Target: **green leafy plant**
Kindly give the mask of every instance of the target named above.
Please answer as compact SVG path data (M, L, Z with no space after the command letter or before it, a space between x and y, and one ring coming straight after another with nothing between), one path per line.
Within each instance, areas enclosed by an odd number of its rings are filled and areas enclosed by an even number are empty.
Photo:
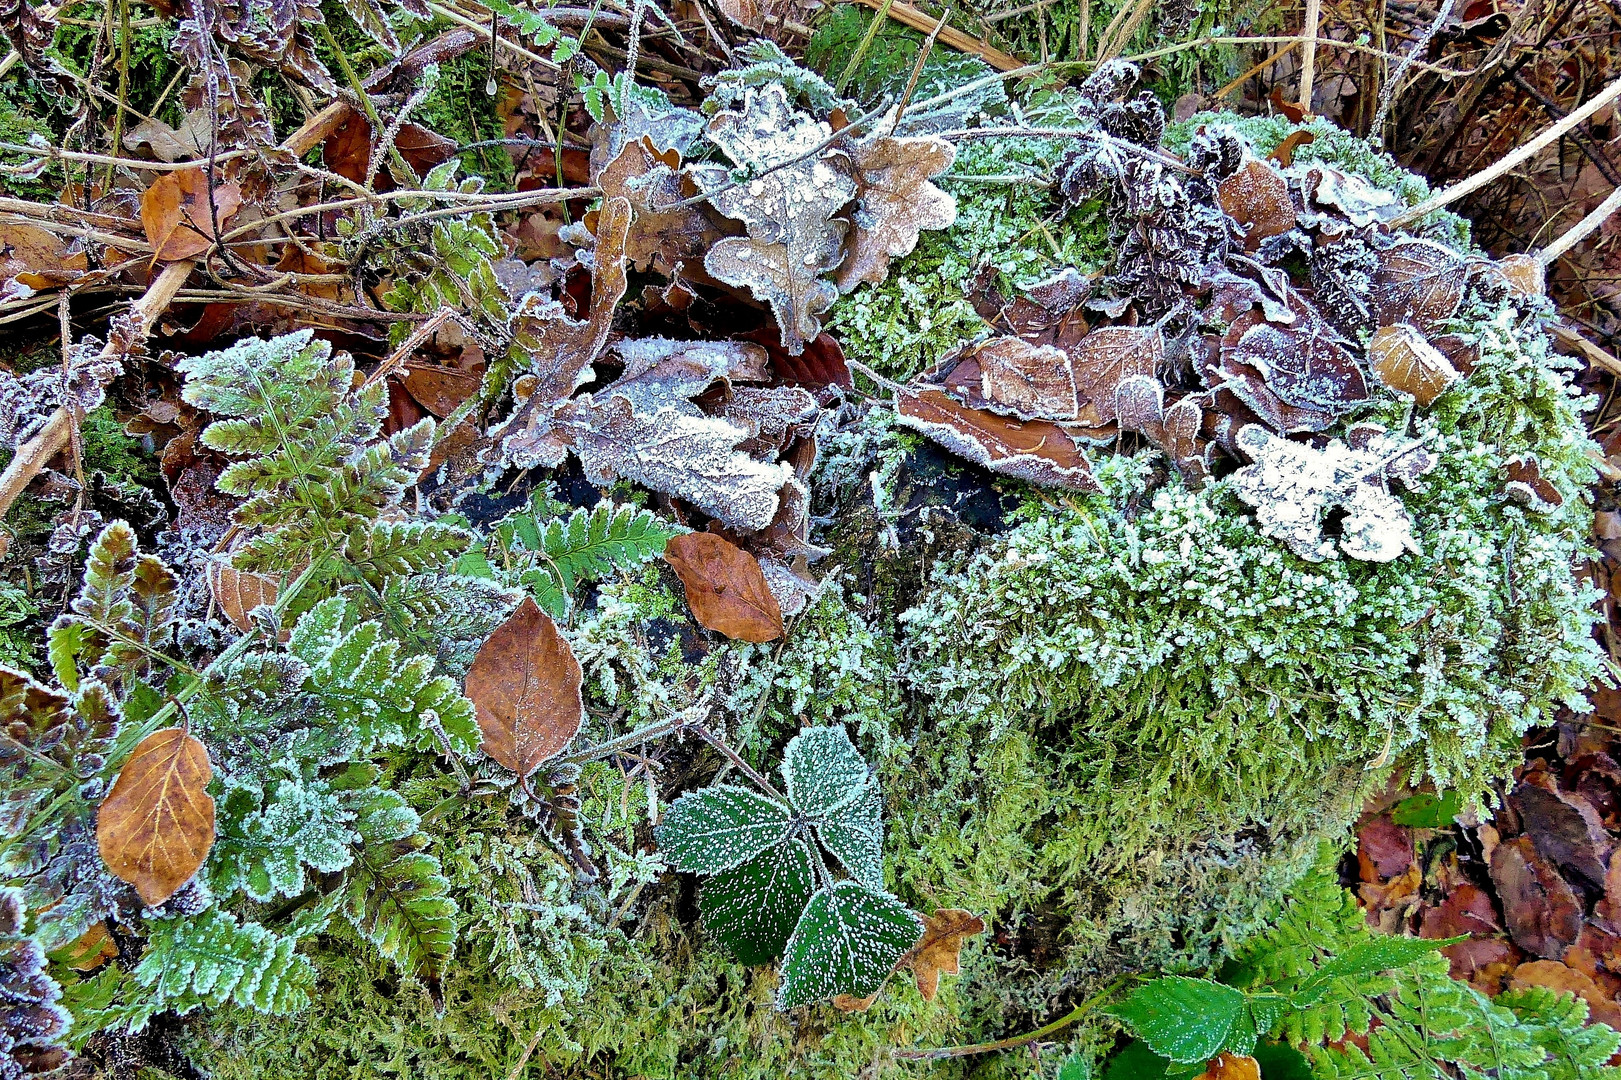
M1324 864L1294 890L1275 928L1244 946L1215 979L1170 975L1150 981L1107 1010L1141 1040L1138 1048L1123 1052L1136 1076L1193 1077L1218 1055L1277 1056L1293 1048L1305 1053L1317 1078L1400 1078L1482 1074L1516 1080L1551 1077L1616 1078L1621 1072L1604 1064L1621 1045L1621 1034L1600 1023L1588 1023L1586 1003L1538 986L1490 998L1448 975L1448 963L1435 950L1460 939L1419 939L1375 934L1367 928L1361 909Z
M760 776L756 780L769 794L725 783L682 795L670 808L657 832L659 842L673 868L706 875L699 901L707 927L740 960L753 966L783 956L783 982L775 1000L779 1010L840 996L863 1000L877 992L903 954L917 941L923 925L914 913L882 887L882 811L877 784L841 726L805 729L787 744L782 769L787 793L779 793ZM850 875L839 881L831 876L827 856Z
M664 522L648 510L604 500L591 509L575 509L567 518L540 519L546 499L537 491L528 511L509 516L498 525L494 533L505 554L512 560L518 583L554 618L563 618L572 606L572 594L582 584L603 578L616 571L629 570L661 556L667 540L687 530Z

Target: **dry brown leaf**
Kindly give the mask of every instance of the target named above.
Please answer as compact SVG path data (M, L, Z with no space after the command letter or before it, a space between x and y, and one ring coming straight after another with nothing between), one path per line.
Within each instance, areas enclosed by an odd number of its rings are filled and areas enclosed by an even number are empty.
M1096 427L1117 420L1116 394L1121 381L1135 376L1156 376L1164 360L1165 344L1161 331L1155 327L1110 326L1093 329L1069 350L1077 392L1082 403L1076 417L1083 424Z
M698 624L736 640L762 643L782 637L785 629L780 607L763 574L757 559L716 534L696 531L673 538L666 545L665 558L682 582L689 607Z
M1424 239L1404 238L1379 254L1379 265L1375 274L1372 296L1378 323L1381 327L1407 321L1426 333L1452 316L1461 304L1467 283L1467 261L1445 245Z
M1501 841L1493 851L1490 862L1490 874L1504 911L1505 924L1514 943L1527 952L1548 959L1558 959L1580 936L1583 924L1583 905L1557 870L1540 855L1530 838L1524 836Z
M1532 455L1514 457L1508 461L1506 467L1505 493L1515 502L1541 512L1549 512L1563 505L1563 497L1552 483L1541 475L1540 465Z
M105 863L117 877L134 886L143 901L151 908L166 902L202 865L215 839L215 803L205 790L213 772L205 746L180 728L167 728L149 735L135 747L99 808L97 822L98 847Z
M279 586L275 580L264 575L238 570L224 560L210 560L206 567L206 577L211 595L232 625L245 634L254 627L247 614L260 605L274 605L279 593Z
M607 197L626 197L635 212L626 247L627 257L637 270L653 269L668 277L679 269L701 268L702 257L724 234L700 206L678 205L695 193L684 186L685 178L680 174L681 156L677 149L660 152L649 135L627 143L621 152L601 171L597 184Z
M215 220L222 228L242 204L242 190L238 184L228 181L214 183L211 194L207 171L201 167L164 173L141 196L140 217L147 240L154 248L153 262L175 261L194 257L207 250L215 240Z
M965 910L955 909L939 909L931 915L923 915L924 929L921 939L902 961L910 963L919 992L925 1001L933 1001L937 992L940 974L958 974L960 950L964 940L985 931L984 919Z
M104 921L95 922L77 939L64 950L63 962L76 971L87 972L95 970L119 955L118 945L113 939Z
M1546 295L1545 269L1540 259L1533 255L1525 254L1511 254L1495 262L1494 268L1498 274L1509 286L1511 290L1520 296L1528 298Z
M1225 1053L1207 1062L1206 1071L1195 1080L1262 1080L1258 1061L1252 1057L1231 1053Z
M949 169L956 158L953 144L936 137L899 137L874 135L850 145L849 153L856 181L860 208L853 216L854 227L845 239L845 255L834 276L841 293L849 294L864 281L877 285L886 279L891 258L906 256L915 248L921 231L948 229L956 219L955 199L929 181Z
M1378 328L1374 333L1367 346L1370 370L1380 384L1393 391L1410 396L1422 407L1427 407L1451 385L1462 377L1442 353L1438 350L1415 328L1405 323Z
M1267 157L1277 162L1280 167L1287 168L1292 165L1295 152L1302 146L1311 144L1316 138L1315 134L1309 130L1301 129L1292 133L1274 147Z
M875 1002L878 995L875 993L866 997L859 998L846 994L835 995L832 999L832 1003L840 1012L849 1013L864 1012Z
M465 695L474 703L484 753L525 782L543 763L562 752L579 731L585 713L581 694L582 670L571 649L552 620L527 596L514 613L481 644L465 680Z
M428 412L441 419L447 416L478 390L481 380L481 372L423 364L408 364L402 379L406 390Z
M1051 421L1036 420L1023 421L963 405L939 389L912 387L898 391L896 401L898 423L922 434L952 452L991 471L1044 486L1092 492L1100 490L1092 473L1090 461L1064 429Z
M1579 998L1589 1006L1591 1021L1604 1023L1614 1027L1621 1023L1621 1006L1592 977L1563 963L1552 960L1536 960L1521 964L1513 970L1510 989L1523 989L1533 986L1545 987L1559 993L1569 993Z
M1279 431L1320 430L1328 423L1290 415L1282 428L1275 422L1285 416L1247 386L1249 371L1259 376L1267 392L1283 405L1331 419L1369 396L1361 365L1329 324L1299 294L1291 291L1288 304L1295 317L1293 325L1281 325L1267 320L1258 309L1237 318L1225 331L1220 350L1221 373L1233 382L1232 389Z
M0 280L13 278L32 289L44 289L72 281L88 269L88 257L84 251L76 249L62 237L33 225L13 221L0 223Z
M1080 410L1075 376L1069 356L1063 350L1047 345L1034 345L1022 338L1006 336L988 340L969 351L979 365L982 394L989 408L1001 407L1029 419L1073 420Z
M1120 427L1139 432L1170 457L1185 480L1195 487L1209 477L1200 439L1203 424L1203 410L1195 399L1186 396L1167 409L1164 403L1164 388L1158 379L1143 374L1122 380L1115 395Z
M1217 194L1222 210L1245 229L1246 248L1254 251L1264 239L1287 232L1295 226L1297 215L1291 199L1287 181L1283 175L1261 160L1249 157L1237 171L1220 183Z

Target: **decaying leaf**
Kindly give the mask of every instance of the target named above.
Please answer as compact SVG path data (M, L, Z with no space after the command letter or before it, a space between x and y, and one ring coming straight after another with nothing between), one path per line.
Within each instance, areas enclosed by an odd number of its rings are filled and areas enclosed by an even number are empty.
M1040 420L1023 421L963 405L941 390L915 387L901 389L896 396L897 421L903 426L915 430L956 454L991 471L1044 486L1092 492L1099 491L1089 460L1066 431L1056 423Z
M965 939L985 931L984 919L965 910L955 909L939 909L931 915L923 915L924 929L921 939L900 962L911 966L919 992L925 1001L933 1001L937 992L940 974L958 974L960 949Z
M1207 1062L1206 1071L1194 1080L1263 1080L1258 1061L1253 1057L1229 1052L1221 1054Z
M626 244L627 257L637 270L652 269L671 277L681 268L700 266L704 254L724 235L701 207L680 205L695 192L686 190L681 170L681 154L676 148L660 152L649 135L627 143L618 155L600 172L597 182L606 196L627 198L635 213Z
M116 876L132 885L149 908L161 905L192 878L205 859L215 839L215 803L206 790L212 771L205 745L181 728L167 728L149 735L135 747L97 812L97 842L102 859Z
M1203 423L1203 410L1194 398L1184 397L1167 409L1164 403L1164 388L1158 379L1144 375L1136 375L1121 381L1115 399L1122 429L1137 431L1170 457L1185 481L1197 486L1209 475L1200 438Z
M1407 551L1419 552L1411 519L1398 498L1380 486L1400 457L1421 452L1421 447L1384 435L1368 437L1360 449L1336 439L1320 450L1277 437L1259 425L1250 424L1237 432L1237 446L1254 462L1239 469L1232 479L1235 494L1255 509L1259 531L1282 541L1295 554L1314 562L1335 556L1336 542L1321 533L1327 511L1337 507L1344 513L1337 548L1354 559L1388 563Z
M581 693L582 671L567 641L560 634L554 622L527 596L514 613L481 644L466 678L465 695L474 703L484 754L526 781L541 765L563 751L580 729L584 713Z
M0 222L0 281L14 280L32 289L43 289L70 282L80 277L88 268L88 256L78 245L45 229L19 221Z
M1222 181L1218 188L1218 200L1223 211L1245 229L1246 246L1254 251L1264 239L1287 232L1295 226L1297 218L1286 179L1264 161L1248 157L1237 171Z
M906 138L874 134L851 145L848 152L857 183L859 206L853 216L853 228L846 239L844 260L838 266L836 280L841 293L850 293L863 281L879 285L887 277L890 260L911 253L922 230L949 229L956 217L955 199L929 181L951 168L956 153L952 143L935 137Z
M1563 505L1563 497L1552 483L1541 475L1539 462L1531 455L1520 455L1508 461L1504 492L1512 500L1535 511L1550 512Z
M482 364L478 369L470 370L425 364L408 364L405 370L402 381L407 392L428 412L441 419L449 415L480 387Z
M1342 338L1298 292L1289 290L1289 306L1294 318L1293 324L1281 325L1265 318L1262 311L1253 310L1233 321L1222 338L1220 359L1223 369L1237 373L1246 368L1258 373L1267 390L1286 406L1337 417L1369 396L1363 369ZM1239 378L1232 389L1265 416L1264 406L1248 398L1242 385L1246 380Z
M119 949L104 921L97 921L67 947L60 959L75 971L86 972L96 970L108 961L119 956Z
M223 559L213 559L206 566L206 576L210 592L221 611L235 628L245 633L253 629L253 623L248 613L261 605L274 605L279 593L278 582L265 575L238 570Z
M1122 381L1135 376L1155 377L1164 362L1165 342L1160 330L1155 327L1108 326L1091 330L1069 351L1081 407L1076 415L1079 422L1089 426L1098 426L1117 420L1116 392Z
M690 610L699 624L733 639L761 643L781 638L785 631L781 610L754 557L713 532L693 532L672 538L667 544L664 556L682 582Z
M839 294L835 285L821 276L838 266L848 222L834 217L857 194L842 153L833 151L795 162L831 136L830 126L790 107L786 90L778 83L745 90L743 111L721 111L710 122L709 135L738 167L762 172L756 178L728 188L728 171L717 164L688 169L718 211L745 224L747 236L723 238L711 247L703 264L717 280L744 287L771 306L781 329L782 342L790 354L798 355L822 330L817 316L828 308Z
M1449 248L1433 241L1415 238L1403 238L1379 254L1379 266L1374 278L1373 303L1379 325L1384 326L1407 321L1423 331L1434 329L1456 312L1462 301L1467 284L1468 266L1464 258Z
M1388 389L1410 396L1422 407L1427 407L1451 385L1462 377L1443 354L1439 351L1415 328L1406 324L1397 324L1377 329L1368 343L1369 368L1376 380Z
M1028 419L1074 419L1080 411L1076 380L1069 356L1062 350L1049 345L1035 345L1019 337L1005 336L988 340L970 349L971 360L977 361L984 407L1010 412Z
M1493 269L1509 286L1514 293L1525 298L1532 298L1546 295L1546 271L1541 259L1531 254L1511 254L1491 264Z
M140 211L142 225L147 239L154 249L153 262L174 261L193 257L207 250L216 239L215 222L223 226L242 204L242 189L237 183L221 180L210 185L208 171L200 167L163 173L142 195Z
M138 151L144 146L149 147L154 157L166 163L195 159L206 155L213 138L211 118L205 109L196 109L186 113L178 129L156 119L145 120L126 131L122 140L127 149Z
M1374 186L1361 177L1324 165L1315 163L1305 170L1302 186L1312 203L1343 216L1355 227L1362 228L1390 219L1400 212L1402 205L1399 199L1389 191Z
M1277 162L1280 167L1287 168L1293 164L1293 157L1299 147L1310 144L1316 140L1316 134L1306 129L1301 129L1293 132L1274 147L1267 156L1272 160Z

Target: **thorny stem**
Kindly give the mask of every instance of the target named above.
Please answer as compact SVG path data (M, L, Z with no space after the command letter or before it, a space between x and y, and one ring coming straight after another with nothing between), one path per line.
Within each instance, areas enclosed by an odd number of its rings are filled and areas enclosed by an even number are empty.
M1121 976L1112 981L1102 990L1073 1009L1066 1015L1038 1029L1021 1035L986 1043L934 1049L900 1050L894 1056L907 1060L939 1060L962 1057L1015 1048L1044 1039L1065 1029L1082 1019L1094 1008L1112 996L1127 980L1129 976Z

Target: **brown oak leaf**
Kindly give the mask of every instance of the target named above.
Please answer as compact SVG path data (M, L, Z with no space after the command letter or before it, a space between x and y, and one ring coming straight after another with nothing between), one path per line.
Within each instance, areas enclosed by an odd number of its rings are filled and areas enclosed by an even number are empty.
M660 152L649 135L627 143L618 155L601 171L597 183L607 197L625 197L633 207L634 217L626 246L627 257L637 270L653 269L668 277L685 267L689 278L709 248L725 234L698 205L682 206L682 202L696 193L681 172L681 154L676 148Z
M782 637L785 631L782 613L755 557L716 534L696 531L672 538L667 544L664 557L682 582L690 610L698 624L736 640L763 643Z
M222 227L242 205L242 189L236 182L220 181L210 185L207 171L204 167L165 172L142 194L140 210L141 222L147 239L154 249L153 262L175 261L194 257L206 251L216 240L215 221Z
M165 902L193 877L204 861L215 839L215 803L206 790L212 771L205 746L180 728L167 728L149 735L135 747L98 810L97 837L101 858L117 877L134 886L144 903L153 908Z
M956 219L956 200L930 181L949 169L956 158L953 144L937 137L894 137L875 134L850 145L848 151L856 180L859 208L853 216L854 227L845 239L845 256L834 277L841 293L849 294L863 282L881 284L887 276L890 260L910 253L915 248L921 231L948 229Z
M569 645L549 617L527 596L514 613L481 644L465 680L465 695L474 703L484 753L525 782L541 765L563 751L579 731L584 713L581 694L582 670Z
M933 1001L937 992L940 974L958 974L960 950L965 939L985 931L984 919L965 910L955 909L939 909L931 915L923 915L924 927L923 935L901 962L910 964L919 992L925 1001Z

